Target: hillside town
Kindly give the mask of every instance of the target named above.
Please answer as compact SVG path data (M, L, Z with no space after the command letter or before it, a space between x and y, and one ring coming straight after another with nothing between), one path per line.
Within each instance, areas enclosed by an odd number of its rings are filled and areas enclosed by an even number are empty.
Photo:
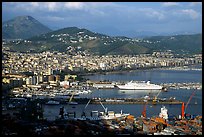
M190 57L177 57L169 50L165 52L155 52L152 54L128 55L101 55L103 56L96 55L92 55L85 51L80 50L80 48L69 47L67 51L63 53L57 52L29 53L25 53L13 52L9 51L6 47L3 47L2 51L4 55L2 61L3 90L10 89L17 87L22 87L22 85L26 85L28 87L32 87L54 86L58 86L70 81L74 81L77 80L79 74L83 74L86 75L90 73L103 72L110 72L126 70L131 70L144 69L155 68L178 67L186 66L191 65L202 64L202 54L194 55Z
M98 3L90 2L2 2L2 91L1 102L2 117L2 135L38 136L45 135L67 136L78 135L150 135L202 135L202 35L202 2L138 2L114 2L108 3L104 2Z

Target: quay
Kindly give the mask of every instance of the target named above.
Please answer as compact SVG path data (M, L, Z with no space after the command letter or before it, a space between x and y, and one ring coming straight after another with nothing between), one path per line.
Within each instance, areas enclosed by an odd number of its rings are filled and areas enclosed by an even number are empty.
M155 104L153 105L160 104L182 104L182 102L180 101L170 102L164 101L166 102L155 102L157 103L151 102L146 103L148 102L139 102L135 101L133 102L101 102L104 104L114 104L112 105L116 104L114 105L123 104L147 104L145 103L150 104ZM90 104L100 104L100 102L93 102Z
M177 100L173 98L165 99L159 98L155 101L154 99L149 99L147 100L143 98L116 98L118 99L112 98L105 98L101 99L95 98L90 99L86 98L78 98L74 100L77 102L79 103L77 104L83 104L87 103L91 99L90 104L100 104L100 102L104 104L111 104L115 105L120 104L182 104L182 101Z
M96 111L98 110L91 111L91 117L86 112L82 113L81 117L76 115L76 111L64 111L64 107L59 107L59 116L52 120L48 120L45 116L43 112L43 107L39 100L33 100L30 98L13 98L10 100L20 102L18 103L14 103L11 108L10 102L5 103L6 99L4 97L3 103L2 116L2 120L4 127L3 132L2 130L3 135L202 135L202 116L197 115L193 115L185 113L184 109L185 107L183 102L181 109L181 115L168 115L168 109L162 106L160 114L149 117L146 116L146 107L144 107L142 112L137 112L143 115L136 117L129 113L122 113L124 112L117 113L113 111L108 111L108 107L104 107L102 103L101 104L105 111ZM75 101L88 104L84 107L84 110L89 103L100 102L123 102L132 100L133 103L136 99L131 99L129 98L125 100L121 98L105 98L107 99L95 98L80 98L73 101ZM148 98L137 98L138 102L143 102L150 103L155 99ZM173 98L168 99L162 98L164 99L156 98L157 102L169 102L169 100L173 100L170 102L178 102ZM5 104L9 103L8 106ZM41 101L45 101L44 99Z
M63 98L30 98L20 97L18 98L14 97L16 98L11 98L6 101L8 105L9 104L11 105L9 106L14 106L18 105L17 102L24 102L27 100L35 100L40 103L48 105L49 103L47 102L57 102L52 105L63 104L70 104L70 99L72 103L73 102L75 102L77 104L88 104L86 103L90 101L90 104L101 104L99 103L107 104L111 104L115 105L122 104L154 104L152 105L161 104L171 104L173 105L182 104L182 101L176 100L176 99L171 97L169 98L148 98L148 99L143 97L141 98L82 98L78 97L72 98L73 97Z

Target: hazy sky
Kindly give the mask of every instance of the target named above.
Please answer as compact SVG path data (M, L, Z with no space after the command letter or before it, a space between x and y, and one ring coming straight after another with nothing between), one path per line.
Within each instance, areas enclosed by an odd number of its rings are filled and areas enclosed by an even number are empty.
M141 32L168 33L182 32L201 33L202 31L202 2L136 2L2 2L2 20L5 21L13 18L17 16L28 15L33 17L45 25L52 29L56 29L77 26L75 27L85 28L93 31L110 35L122 35L126 36L133 37L139 32L143 33Z

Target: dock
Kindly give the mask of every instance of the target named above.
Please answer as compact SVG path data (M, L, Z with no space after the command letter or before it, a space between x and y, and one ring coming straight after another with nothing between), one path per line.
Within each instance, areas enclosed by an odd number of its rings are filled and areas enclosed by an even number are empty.
M123 104L145 104L147 103L145 102L140 102L134 101L136 102L101 102L104 104L114 104L112 105L116 104L114 105ZM147 104L153 104L151 105L162 104L176 104L174 105L178 104L182 104L182 102L178 101L174 102L155 102L157 103L152 102L148 102ZM90 104L100 104L100 102L93 102Z
M154 99L150 99L146 100L143 98L116 98L118 99L114 98L108 98L98 99L92 98L90 104L100 104L100 102L104 104L111 104L115 105L120 104L154 104L152 105L159 104L173 104L177 105L178 104L182 104L182 101L176 100L171 98L169 99L161 99L159 98L155 101L152 100ZM78 98L74 100L80 104L84 104L86 103L91 99L86 98Z

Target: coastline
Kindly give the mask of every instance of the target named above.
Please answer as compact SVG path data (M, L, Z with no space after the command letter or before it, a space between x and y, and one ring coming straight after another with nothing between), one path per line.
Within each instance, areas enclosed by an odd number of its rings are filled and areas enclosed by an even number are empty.
M163 68L164 67L147 67L145 68L139 68L135 69L121 70L114 70L99 72L101 71L95 72L90 72L82 74L79 75L84 76L86 76L98 74L106 75L107 74L111 74L124 73L134 71L142 71L143 69L143 71L147 70Z
M78 75L83 76L87 76L99 74L105 75L110 74L114 74L123 73L135 71L141 71L152 70L159 69L168 68L166 69L170 68L181 67L185 67L183 66L163 66L161 67L146 67L134 69L120 70L116 70L104 71L100 72L102 71L95 72L91 72L80 74ZM193 64L191 65L184 65L187 66L194 66L201 65L202 67L202 64Z

